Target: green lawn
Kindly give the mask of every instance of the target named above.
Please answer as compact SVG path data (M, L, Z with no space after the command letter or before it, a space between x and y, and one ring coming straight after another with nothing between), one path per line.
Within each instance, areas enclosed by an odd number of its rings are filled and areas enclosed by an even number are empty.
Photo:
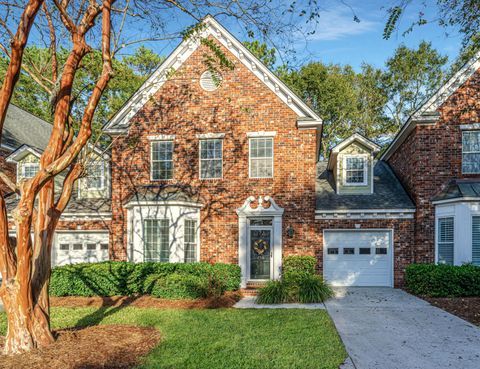
M143 364L143 368L200 369L263 369L326 368L337 369L347 356L332 322L326 312L321 310L269 310L265 309L249 310L226 309L212 310L162 310L127 307L122 309L110 308L106 309L90 308L52 308L52 328L59 328L97 324L109 324L116 323L155 327L161 332L162 341L148 356ZM4 313L0 313L0 333L5 335L6 321Z

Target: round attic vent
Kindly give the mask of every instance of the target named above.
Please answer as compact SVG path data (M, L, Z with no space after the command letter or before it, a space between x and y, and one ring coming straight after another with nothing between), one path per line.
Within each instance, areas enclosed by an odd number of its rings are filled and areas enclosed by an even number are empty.
M213 72L209 70L207 70L201 75L200 80L200 85L204 90L209 91L213 91L219 88L220 85L222 81L222 76L217 72Z

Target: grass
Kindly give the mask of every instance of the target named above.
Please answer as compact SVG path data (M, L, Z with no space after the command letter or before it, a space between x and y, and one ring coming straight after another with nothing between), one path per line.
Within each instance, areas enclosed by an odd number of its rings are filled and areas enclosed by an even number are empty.
M310 369L337 369L347 355L333 324L326 312L322 310L290 310L274 309L243 310L237 309L199 310L174 310L146 309L128 307L120 308L52 308L52 328L60 328L101 324L128 324L142 326L152 326L158 329L162 336L161 343L147 356L142 365L143 368L199 369L271 369ZM0 334L6 334L6 319L4 313L0 313Z

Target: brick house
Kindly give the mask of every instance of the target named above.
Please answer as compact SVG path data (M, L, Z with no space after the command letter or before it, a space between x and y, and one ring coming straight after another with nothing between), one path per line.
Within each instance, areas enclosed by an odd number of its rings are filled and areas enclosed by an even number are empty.
M79 201L107 204L89 215L90 224L67 211L58 233L68 235L55 241L55 251L74 256L71 261L85 260L89 246L83 240L92 228L101 229L103 247L109 241L109 258L117 260L179 262L196 261L238 263L242 270L242 285L280 277L283 257L290 255L312 255L318 259L318 268L333 285L402 286L405 266L413 262L475 262L476 234L480 235L480 219L474 215L478 202L476 153L479 105L479 55L456 75L409 120L379 160L375 157L381 148L361 134L354 134L333 148L327 161L318 160L323 121L309 107L212 17L206 17L200 37L183 41L145 83L103 128L112 138L111 158L102 157L103 169L94 170L96 181L103 174L105 192L92 191L87 199L80 182L78 194L68 206L76 207ZM213 71L207 66L211 49L203 39L208 39L220 48L235 67ZM468 208L472 216L469 240L465 235L467 223L459 218ZM24 158L18 150L9 153L9 161L18 165ZM441 237L436 242L435 227ZM82 179L94 185L95 180Z

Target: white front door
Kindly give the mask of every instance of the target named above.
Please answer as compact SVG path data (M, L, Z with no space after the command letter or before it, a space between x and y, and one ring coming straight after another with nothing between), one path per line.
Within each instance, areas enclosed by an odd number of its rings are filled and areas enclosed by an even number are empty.
M392 286L393 282L392 253L393 253L391 231L387 230L324 230L324 278L330 283L335 286Z

